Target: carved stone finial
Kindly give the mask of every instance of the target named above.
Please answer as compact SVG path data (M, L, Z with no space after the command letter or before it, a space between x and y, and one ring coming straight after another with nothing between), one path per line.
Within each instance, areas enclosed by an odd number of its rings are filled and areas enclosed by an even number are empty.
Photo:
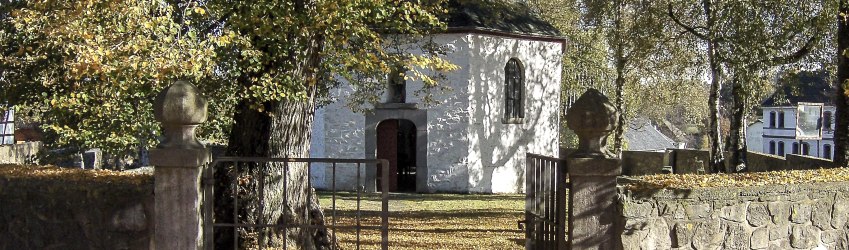
M567 122L567 126L575 132L579 139L578 149L569 157L582 158L614 158L615 156L606 149L606 140L608 136L614 128L618 118L616 109L607 97L595 89L589 89L582 95L575 102L568 110L565 118Z
M207 119L207 102L205 98L201 96L198 89L190 83L183 81L177 81L159 93L155 99L153 106L155 119L163 124L165 138L157 147L162 148L200 149L206 147L195 137L195 131L196 127Z

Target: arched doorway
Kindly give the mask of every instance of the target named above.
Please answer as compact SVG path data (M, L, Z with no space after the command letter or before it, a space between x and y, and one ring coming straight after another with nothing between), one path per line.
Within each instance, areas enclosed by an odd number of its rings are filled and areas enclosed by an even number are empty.
M416 192L416 147L417 131L414 123L405 119L390 119L381 121L376 128L377 158L382 159L387 159L389 162L389 169L378 169L377 178L381 178L383 171L389 171L389 191L396 192ZM378 190L382 190L381 181L377 181Z

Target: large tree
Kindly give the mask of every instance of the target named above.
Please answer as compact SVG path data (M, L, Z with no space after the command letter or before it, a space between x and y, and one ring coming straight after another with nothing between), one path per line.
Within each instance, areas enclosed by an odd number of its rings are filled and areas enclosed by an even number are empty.
M611 139L612 150L619 152L628 145L622 138L629 119L633 117L645 117L662 123L668 117L682 118L681 123L692 120L700 121L704 113L701 109L702 103L694 102L702 98L692 98L702 93L693 78L680 72L691 71L697 57L684 46L678 31L665 17L665 4L654 1L606 1L584 0L580 1L559 0L536 2L543 17L553 23L569 40L564 50L563 96L564 106L588 88L600 89L603 93L614 96L618 108L621 112L615 135ZM567 147L576 139L566 130L561 140Z
M821 46L820 42L823 31L828 23L826 17L827 3L817 1L745 1L677 0L668 4L668 16L679 26L692 36L702 41L702 46L693 49L703 51L706 56L711 88L709 101L710 115L708 130L711 146L711 167L713 172L728 171L724 166L723 146L720 125L720 93L723 85L730 85L732 89L730 136L733 171L745 171L745 130L746 124L745 117L753 102L757 102L757 91L761 89L757 85L761 79L769 77L767 72L778 66L799 61L817 46Z
M340 0L239 1L225 0L191 1L159 0L93 1L34 0L2 5L0 42L3 46L0 64L1 97L13 105L38 107L45 112L43 128L56 135L55 146L99 147L114 155L123 155L139 147L150 147L160 133L152 117L151 104L156 93L176 79L186 79L196 84L212 102L212 120L203 126L200 134L208 139L227 142L227 154L235 156L302 157L307 155L313 110L317 99L337 84L336 79L345 79L360 90L351 105L360 107L377 98L385 77L395 65L404 64L414 72L407 77L423 80L425 90L437 86L432 74L454 67L438 56L438 47L422 46L423 54L390 49L390 43L402 41L427 41L422 36L426 31L440 28L440 1ZM237 192L241 199L239 222L286 222L307 224L321 222L320 211L309 188L305 169L294 166L283 177L282 165L236 165L242 172ZM286 236L290 243L306 248L322 248L329 244L320 231L298 230L278 231L263 244L275 245ZM232 221L229 171L218 171L217 221ZM268 192L260 199L256 181L263 181ZM266 203L262 209L254 202L261 199ZM242 237L252 234L249 230L239 230ZM219 244L228 244L227 234Z
M838 11L836 15L837 23L837 71L837 76L835 82L836 127L834 136L835 144L834 164L845 168L849 162L849 63L849 25L849 1L845 0L839 0L839 4Z

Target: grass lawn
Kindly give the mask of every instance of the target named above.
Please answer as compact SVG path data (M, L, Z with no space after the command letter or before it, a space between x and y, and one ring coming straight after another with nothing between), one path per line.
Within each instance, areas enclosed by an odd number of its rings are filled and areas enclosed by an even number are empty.
M524 232L517 229L517 221L523 219L524 195L435 194L394 194L390 194L389 249L524 249ZM356 193L337 193L335 221L337 226L347 226L356 225ZM365 194L361 201L361 225L379 226L380 222L379 213L381 204L379 194ZM380 235L379 230L363 230L360 235L361 249L379 249ZM356 231L339 229L336 236L342 249L356 249ZM333 225L334 215L330 210L333 205L330 193L320 192L320 203L325 210L326 224Z

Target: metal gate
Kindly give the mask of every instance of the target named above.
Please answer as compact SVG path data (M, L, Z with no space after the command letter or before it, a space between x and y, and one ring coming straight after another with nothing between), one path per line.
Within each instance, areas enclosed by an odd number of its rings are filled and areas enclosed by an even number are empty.
M526 190L525 226L526 239L525 248L531 250L567 249L566 234L566 220L568 192L566 161L563 159L527 153L526 158Z
M387 250L388 246L389 214L388 171L374 171L382 173L381 182L381 196L380 226L369 226L361 224L361 201L363 192L362 188L356 188L356 206L354 225L337 225L337 210L336 203L337 197L336 176L338 168L356 168L356 187L361 187L367 184L359 182L366 173L362 173L365 168L388 168L389 164L387 160L381 159L343 159L321 158L276 158L254 157L216 157L206 172L203 184L205 192L204 203L209 205L204 206L204 233L206 242L204 244L206 249L220 249L229 247L220 246L214 247L214 230L224 228L233 228L234 238L238 238L237 228L249 228L260 229L257 237L259 242L264 242L265 237L269 237L265 230L273 228L287 230L291 228L310 229L329 229L331 249L338 249L336 233L337 229L346 230L356 230L355 249L361 249L361 230L380 230L380 249ZM221 166L223 162L283 163L283 170L284 196L286 192L286 178L291 163L302 163L304 164L292 164L297 167L307 167L308 183L311 172L311 168L314 163L325 163L331 170L331 198L330 211L325 214L324 226L295 223L286 220L273 222L261 222L251 224L238 221L239 196L234 193L234 221L227 222L213 221L214 187L214 171L218 171L223 167L234 167L231 178L233 183L238 183L240 175L239 168L233 164ZM263 180L269 177L262 173L258 184L260 205L258 213L262 213L263 200L265 189ZM234 240L232 249L240 249L239 240ZM249 249L266 249L263 243ZM288 245L284 236L283 249L287 249ZM259 167L268 167L261 163ZM234 192L238 192L238 188L233 188ZM312 182L307 184L312 188Z

